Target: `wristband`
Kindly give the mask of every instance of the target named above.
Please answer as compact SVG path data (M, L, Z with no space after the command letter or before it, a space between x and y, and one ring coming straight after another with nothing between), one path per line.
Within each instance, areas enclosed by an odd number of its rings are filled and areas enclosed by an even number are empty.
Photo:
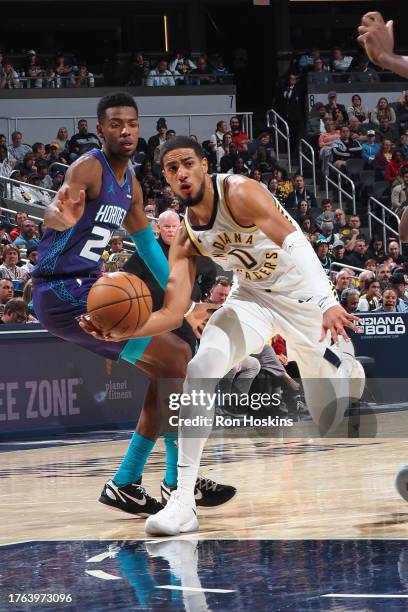
M196 305L197 304L193 301L190 306L188 310L184 313L184 318L188 317L194 309Z

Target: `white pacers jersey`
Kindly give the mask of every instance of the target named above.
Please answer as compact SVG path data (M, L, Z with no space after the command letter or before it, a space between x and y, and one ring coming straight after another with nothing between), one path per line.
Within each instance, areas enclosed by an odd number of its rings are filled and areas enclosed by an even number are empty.
M208 224L204 226L193 226L189 220L189 208L184 218L185 226L190 239L200 254L210 257L226 270L232 270L238 278L239 286L248 289L252 292L256 289L282 293L292 292L303 285L303 278L289 254L267 237L256 225L245 227L236 222L225 198L225 181L232 176L228 174L220 174L212 176L215 196L213 213ZM271 193L271 207L274 206L299 230L300 228Z

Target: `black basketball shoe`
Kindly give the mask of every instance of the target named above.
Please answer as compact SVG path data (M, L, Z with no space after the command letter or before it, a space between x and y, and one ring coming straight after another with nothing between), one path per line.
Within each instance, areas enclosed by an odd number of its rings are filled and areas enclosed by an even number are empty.
M122 511L129 514L145 517L155 514L165 507L157 500L149 495L146 490L141 484L141 478L134 483L119 487L111 479L106 483L98 501L103 504L108 506L113 509Z
M197 477L194 493L196 505L206 507L214 507L224 504L234 497L237 491L235 487L228 485L219 484L209 478ZM169 499L172 491L178 487L169 487L163 479L161 486L161 497L163 505L165 505Z

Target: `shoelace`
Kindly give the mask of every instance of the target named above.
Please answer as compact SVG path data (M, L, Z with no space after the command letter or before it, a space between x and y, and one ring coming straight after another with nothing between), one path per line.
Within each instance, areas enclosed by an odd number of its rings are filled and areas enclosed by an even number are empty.
M203 488L208 491L211 490L215 492L217 487L217 483L208 478L200 477L198 477L197 480L196 487L197 485L201 488Z

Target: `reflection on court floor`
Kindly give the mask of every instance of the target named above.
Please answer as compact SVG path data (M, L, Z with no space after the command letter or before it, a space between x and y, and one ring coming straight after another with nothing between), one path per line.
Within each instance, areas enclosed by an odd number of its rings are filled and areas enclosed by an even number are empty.
M96 612L143 610L183 610L194 612L217 611L334 611L357 610L366 612L379 610L400 611L408 609L408 542L372 540L306 540L300 541L246 540L210 540L202 541L184 536L183 538L144 541L32 542L0 547L0 565L2 572L0 594L0 610L62 610ZM71 595L72 603L17 603L18 593ZM13 594L15 604L11 603L9 594Z

